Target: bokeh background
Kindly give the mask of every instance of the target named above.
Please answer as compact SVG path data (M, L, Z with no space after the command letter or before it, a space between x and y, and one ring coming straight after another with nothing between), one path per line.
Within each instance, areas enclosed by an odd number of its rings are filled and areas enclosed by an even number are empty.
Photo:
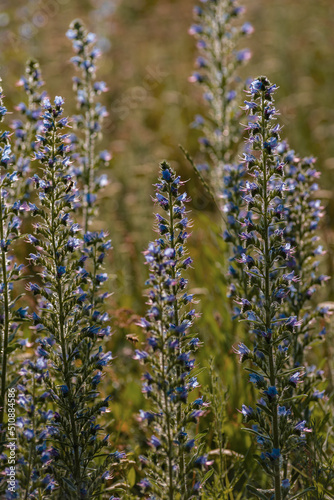
M132 358L135 346L126 338L128 334L138 335L140 343L144 339L135 325L136 318L146 310L143 293L146 271L141 253L153 237L153 210L151 198L160 160L167 159L189 183L187 187L192 199L193 234L189 244L195 267L190 274L190 285L200 300L197 308L201 314L197 327L204 344L200 357L202 364L208 364L210 357L216 356L215 367L229 393L226 430L227 446L243 453L249 444L248 438L240 431L239 418L236 408L253 397L245 376L240 369L230 346L244 335L231 320L225 289L224 245L219 238L219 218L213 205L178 148L180 143L196 158L198 151L198 135L190 126L195 114L203 112L204 106L199 88L188 82L196 52L194 40L186 33L192 22L193 0L0 0L0 69L7 106L15 114L14 107L24 98L15 83L23 73L26 59L32 56L39 60L49 96L62 95L66 100L67 115L75 112L75 101L72 89L71 43L64 36L71 20L80 16L98 36L103 55L99 69L98 78L107 82L110 91L102 96L109 113L104 132L104 146L114 154L109 174L110 184L102 194L100 214L95 226L110 232L114 247L107 264L110 276L109 289L113 293L108 306L112 315L114 334L109 344L116 358L109 374L107 391L112 392L114 400L108 425L114 436L115 444L136 450L144 438L135 415L144 404L140 389L140 369ZM328 251L323 270L333 276L334 228L334 70L333 58L334 36L334 0L244 0L247 12L244 18L255 26L255 33L247 41L254 58L242 69L244 78L265 74L280 87L276 97L285 135L299 155L316 155L321 173L321 197L326 208L321 236ZM334 298L334 279L324 294L326 300ZM207 381L204 373L203 384Z

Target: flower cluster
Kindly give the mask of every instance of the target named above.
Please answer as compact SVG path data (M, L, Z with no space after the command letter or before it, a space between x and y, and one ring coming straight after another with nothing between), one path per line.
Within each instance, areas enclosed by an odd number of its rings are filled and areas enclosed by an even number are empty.
M24 199L29 197L29 188L31 188L31 181L28 177L31 170L31 160L36 148L36 135L41 124L40 118L41 116L41 103L46 95L46 91L41 91L41 87L45 84L42 79L40 67L36 60L31 59L27 62L26 67L25 75L18 81L17 86L22 87L26 94L27 98L27 102L21 102L15 109L22 115L22 119L14 119L11 126L14 131L15 140L13 146L13 152L15 159L15 165L21 180L18 184L16 199Z
M52 449L48 447L47 441L51 439L53 434L53 428L51 424L54 414L52 410L47 408L50 401L50 393L44 390L44 377L46 376L47 360L36 351L36 358L25 360L19 372L20 378L17 388L19 392L17 399L18 404L22 411L22 416L17 417L18 460L19 468L17 476L18 484L16 495L10 498L40 498L50 490L54 481L46 471L47 465L53 458ZM27 342L27 347L31 347L31 343Z
M108 366L113 358L111 352L103 352L102 346L98 346L98 340L109 334L109 328L104 324L109 317L99 308L107 294L99 293L99 289L106 280L106 274L100 271L106 251L110 246L103 233L86 233L84 238L80 237L80 226L71 219L77 198L75 180L70 173L70 161L67 153L66 136L63 132L67 124L67 118L62 117L63 98L57 96L52 105L47 97L43 102L43 129L38 136L39 146L35 156L42 166L42 176L34 175L33 179L38 190L41 207L35 207L34 215L39 219L34 225L34 234L28 236L28 241L36 247L36 253L29 254L31 262L40 269L40 282L29 282L27 290L40 298L38 311L32 315L36 331L40 336L37 354L46 361L47 371L44 380L55 409L48 431L52 435L51 460L48 464L50 479L45 491L59 488L66 498L90 498L100 493L109 477L109 470L112 465L123 460L123 453L105 453L108 437L100 437L102 430L98 422L99 417L108 407L109 397L99 400L98 386L102 379L104 367Z
M135 359L141 360L148 369L144 375L143 391L152 404L150 411L140 411L140 418L153 430L148 443L152 451L141 459L148 476L140 482L141 488L153 498L173 498L179 493L183 499L199 497L202 484L200 471L209 467L210 463L206 455L201 454L202 447L191 430L191 423L195 424L206 412L207 403L200 397L191 402L188 398L190 393L199 386L197 379L194 373L195 363L194 353L200 345L200 340L190 331L196 314L194 309L189 309L188 305L194 302L192 295L187 293L187 281L182 274L193 262L186 252L185 245L190 224L187 216L185 204L188 200L187 194L179 191L183 183L167 163L163 162L161 166L161 177L157 186L155 201L162 209L162 215L157 212L157 227L160 237L154 242L150 243L145 255L150 274L147 283L149 287L147 316L141 319L140 323L147 335L147 350L136 350Z
M287 267L292 277L286 304L286 315L294 315L296 324L291 346L291 355L289 361L289 368L296 368L305 367L298 372L298 384L296 388L296 393L299 397L297 408L300 416L309 425L315 425L313 410L316 404L323 403L326 399L324 387L324 371L309 363L309 352L313 345L319 343L325 338L326 330L324 323L331 312L325 307L313 307L310 302L318 288L330 278L319 272L319 257L325 253L319 242L317 231L323 212L320 200L315 198L318 187L318 179L320 174L315 167L315 158L299 158L284 140L278 145L277 152L284 167L286 176L287 192L284 210L284 215L286 220L285 239L296 250L287 263ZM311 454L296 453L294 465L298 471L301 463L305 467L309 467L312 462L318 460ZM298 479L300 485L312 485L315 477L301 475ZM319 440L320 435L313 431L308 437L308 443Z
M237 50L240 39L252 33L254 28L247 22L243 24L238 22L239 17L244 13L245 9L237 4L236 0L220 0L207 2L201 7L195 7L194 11L197 22L190 28L189 33L196 36L199 55L196 62L198 69L190 78L190 82L199 82L204 87L204 98L208 102L209 110L208 117L196 116L194 126L200 128L204 133L204 137L200 138L200 143L216 169L222 169L222 162L230 162L234 155L242 136L239 123L240 115L240 91L244 85L236 75L237 68L251 57L251 52L247 49Z
M289 491L294 482L290 476L289 462L292 451L303 447L305 442L305 433L309 431L304 420L296 422L291 405L295 400L294 390L299 382L302 367L289 368L289 358L295 330L299 325L296 316L286 316L286 304L292 285L296 280L295 274L286 267L295 253L293 246L285 240L285 193L289 188L283 180L283 167L276 153L280 138L280 125L275 123L277 112L273 103L273 97L276 87L269 82L266 77L260 77L251 83L249 93L251 97L248 148L248 152L244 154L244 161L251 180L245 182L244 197L250 215L245 222L244 239L246 252L241 256L250 285L257 288L256 300L250 300L242 296L238 301L242 309L242 316L249 325L254 338L254 347L252 351L242 343L236 350L242 361L251 360L256 369L250 368L250 380L260 392L261 396L255 410L250 407L243 406L242 412L247 422L251 420L256 423L249 431L255 435L262 452L259 460L265 472L271 477L275 500L289 497Z
M67 32L67 37L72 41L74 50L76 54L71 60L81 75L73 78L74 89L76 93L77 103L80 114L73 117L76 133L69 136L72 144L73 155L76 159L76 165L73 172L78 180L83 206L83 228L87 233L89 224L94 213L94 205L96 201L98 191L108 183L106 174L96 176L97 170L108 165L112 155L107 151L96 152L96 144L101 135L101 127L103 120L107 115L106 108L96 101L96 97L108 90L104 81L96 81L96 61L100 55L100 51L96 46L96 34L87 31L81 21L77 20L72 22L70 28Z
M14 257L13 250L15 242L19 237L21 222L18 213L30 208L26 203L22 204L11 195L15 192L15 187L18 180L18 174L13 169L13 156L9 140L9 131L3 131L0 136L0 167L1 171L0 182L0 307L0 434L0 444L1 464L6 463L7 455L3 453L6 440L6 422L5 415L7 389L14 387L17 381L17 374L13 365L14 353L19 346L17 335L19 326L26 313L25 309L16 307L19 298L14 290L14 285L22 276L23 265L18 265ZM4 120L7 110L3 102L3 92L0 86L0 123Z
M298 335L294 338L293 355L293 364L297 366L304 363L304 355L306 349L314 339L314 335L310 334L316 319L325 315L325 310L310 308L310 301L319 286L326 282L330 277L319 273L319 259L325 252L319 242L319 237L316 233L323 214L323 208L320 200L313 197L318 189L317 181L321 174L316 170L314 157L299 159L284 141L278 146L278 152L281 156L285 166L286 182L288 188L285 207L285 216L287 223L285 230L285 239L295 250L287 264L289 271L294 273L295 277L290 287L289 306L291 311L302 323L297 329ZM318 337L322 338L325 334L325 329L316 332Z
M243 252L243 242L240 236L242 230L239 221L245 218L245 203L240 195L245 179L245 164L235 162L243 133L240 126L240 115L241 96L244 85L237 73L238 68L252 56L248 49L237 50L240 40L254 32L249 22L242 23L238 21L245 11L235 0L220 0L207 2L194 10L197 23L190 28L190 33L196 36L199 53L197 60L198 71L189 80L201 84L204 89L204 98L208 106L207 116L197 115L192 125L195 129L200 129L204 136L199 138L201 149L209 163L196 166L200 169L209 170L209 183L225 220L224 238L232 252L230 256L230 268L227 276L230 286L228 297L234 298L238 292L248 296L247 278L243 272L243 265L238 262ZM240 312L236 306L233 313L237 316Z

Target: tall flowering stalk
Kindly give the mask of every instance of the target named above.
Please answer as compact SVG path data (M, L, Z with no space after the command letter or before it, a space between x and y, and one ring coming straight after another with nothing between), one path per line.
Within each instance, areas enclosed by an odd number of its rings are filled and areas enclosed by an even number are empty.
M248 48L238 49L241 40L253 32L253 28L249 22L242 23L238 20L246 10L234 0L214 0L194 9L196 23L189 30L196 37L199 56L196 62L198 70L190 77L190 81L199 83L204 89L203 95L207 105L207 112L205 116L197 115L192 126L202 131L204 135L199 139L202 151L209 162L197 167L209 170L209 183L225 220L224 238L230 245L231 254L228 275L230 286L228 296L233 299L240 288L243 295L250 293L247 283L247 279L243 272L243 267L238 261L243 251L243 244L240 238L241 227L239 221L245 217L245 204L239 192L245 181L245 165L236 162L236 157L243 134L240 124L242 96L244 85L238 75L239 67L250 59L251 53ZM235 306L235 314L239 315L239 310Z
M17 477L18 483L17 488L18 498L27 499L41 498L48 491L53 488L53 480L47 471L47 465L53 459L52 449L48 447L48 442L52 437L53 433L52 420L55 413L47 406L50 402L50 393L45 391L44 382L47 366L47 359L36 351L34 359L25 360L19 372L20 378L17 388L19 392L17 399L18 405L23 409L22 414L16 418L17 433L17 448L18 464Z
M18 379L16 371L12 367L14 352L19 345L17 335L19 323L26 316L26 309L15 307L20 297L13 294L14 283L20 279L23 266L17 264L13 255L13 244L18 239L21 222L18 213L28 207L13 199L11 194L15 189L18 178L18 174L13 169L13 157L9 139L9 131L3 131L0 137L0 166L1 170L0 185L0 200L1 204L0 211L0 290L0 451L3 452L3 447L6 442L6 421L5 414L14 413L10 408L6 408L6 397L9 389L13 389ZM3 102L3 92L0 86L0 123L4 120L7 110ZM11 437L15 437L15 431L10 431Z
M244 160L252 181L247 181L245 187L245 200L252 215L245 227L243 235L246 251L241 258L251 285L257 286L259 300L251 302L242 296L239 301L242 307L242 316L249 325L254 336L254 347L253 351L241 343L237 350L242 361L251 360L256 369L250 367L250 380L262 393L255 409L243 405L242 412L246 421L253 421L257 424L249 429L256 437L262 452L258 459L271 481L275 500L291 498L290 490L293 486L292 474L289 465L292 452L305 446L305 432L308 432L305 420L296 421L292 409L295 400L294 391L299 380L300 367L289 368L289 361L294 335L294 329L299 326L296 316L285 316L286 304L291 285L295 280L295 275L287 269L287 265L295 251L289 242L284 241L284 228L286 224L284 216L284 193L287 188L282 179L284 168L275 155L279 140L280 126L275 123L277 112L273 104L273 95L277 87L270 84L266 77L261 77L251 83L250 88L251 102L249 106L251 117L249 124L249 152L244 154ZM255 489L250 487L251 491L256 493Z
M81 21L76 20L71 23L70 28L67 32L67 37L72 41L74 50L77 54L71 60L81 75L73 77L73 86L76 93L77 103L80 114L73 117L75 128L77 134L71 136L77 164L74 172L78 180L83 205L82 212L83 219L82 224L84 232L88 231L91 219L94 214L94 204L96 200L98 191L107 184L107 175L96 176L98 168L104 166L108 166L111 156L108 151L96 152L96 146L101 134L101 127L103 120L107 115L106 108L96 101L97 96L108 90L104 81L96 81L96 61L100 55L100 51L96 46L96 34L87 31Z
M318 288L330 278L319 272L319 259L325 253L317 235L317 230L323 214L323 208L320 200L316 198L320 173L315 169L315 158L298 158L285 141L278 145L278 153L285 164L286 182L288 188L285 206L285 216L287 223L285 230L285 238L296 251L290 258L287 265L294 278L291 284L287 304L287 314L295 315L296 325L290 359L290 367L305 367L298 372L297 394L304 395L294 407L295 413L306 422L315 426L315 431L308 437L309 453L297 453L294 462L295 469L299 470L300 463L313 473L299 475L299 484L312 485L316 480L317 474L314 465L318 460L317 455L317 444L324 434L324 429L320 424L319 416L315 415L313 410L318 402L321 407L327 398L324 388L324 372L314 364L309 364L310 358L309 353L314 343L318 343L325 338L326 330L324 324L331 311L326 307L321 306L315 307L310 302Z
M63 98L56 97L53 106L47 98L43 102L43 131L38 137L40 148L35 154L42 166L42 177L34 176L42 208L36 208L34 215L38 216L34 235L29 236L30 242L36 246L37 253L30 256L35 265L41 266L41 283L29 283L26 288L35 295L41 295L38 314L34 315L37 332L42 333L38 353L47 360L48 376L43 377L56 409L52 423L47 429L52 435L51 461L49 465L51 476L46 492L56 488L68 499L91 498L102 493L104 483L111 477L109 469L124 458L122 453L111 453L107 451L108 437L100 437L102 430L99 424L99 416L107 410L109 398L99 399L98 386L103 376L103 370L112 360L111 352L104 353L97 341L110 332L104 323L108 316L100 309L106 294L99 294L98 290L107 278L107 274L99 272L106 250L111 246L102 234L91 234L83 239L79 237L81 227L70 219L77 196L74 179L69 174L69 159L63 131L68 119L61 117ZM87 259L92 261L93 273L86 270L84 264ZM95 299L91 301L93 290Z
M289 269L295 273L296 277L290 288L289 305L291 311L302 323L297 330L298 335L295 336L293 350L293 365L303 364L306 350L314 339L314 335L311 334L312 330L316 330L315 320L324 316L325 311L318 308L314 309L310 304L310 300L314 295L318 287L325 283L330 277L319 273L319 258L326 253L319 243L319 237L317 231L320 221L323 216L323 208L320 200L315 198L318 187L317 181L321 174L316 170L314 157L299 159L284 141L279 146L279 152L285 165L286 181L288 188L285 210L287 225L285 229L285 238L296 251L287 264ZM318 333L321 339L325 334L325 329Z
M31 170L31 159L36 149L36 134L41 124L40 118L41 116L41 103L46 94L41 88L44 85L39 64L35 59L29 59L26 64L25 75L21 77L16 86L23 87L27 97L26 102L21 102L15 109L20 112L23 118L13 120L11 126L14 131L15 140L13 146L13 152L15 159L15 164L21 180L17 185L16 199L28 198L29 194L29 190L32 181L27 178Z
M147 283L149 287L148 298L149 309L146 317L141 319L140 323L147 335L148 350L137 350L134 358L142 361L148 369L144 376L143 392L151 403L150 411L140 411L142 421L146 421L148 426L154 429L149 441L151 451L148 456L142 457L142 462L148 476L140 482L140 487L153 498L175 499L179 497L186 499L201 496L200 490L203 483L199 470L210 467L207 456L201 454L202 447L191 428L206 411L206 404L201 397L189 402L189 395L198 385L193 354L200 345L200 341L191 330L195 316L195 310L187 307L194 299L186 290L187 282L182 273L191 265L192 261L185 248L190 223L187 216L185 204L188 200L187 194L179 191L184 183L164 161L161 165L161 176L157 188L155 202L163 209L163 215L157 212L157 227L160 237L150 244L145 254L150 273Z
M208 117L197 116L193 125L204 131L204 136L200 140L201 145L210 158L215 169L222 169L224 163L229 163L235 155L242 136L239 122L240 116L240 92L244 86L237 76L237 70L241 64L249 60L252 54L249 49L237 49L241 38L253 32L253 27L247 22L243 24L237 22L245 10L234 0L216 0L207 2L202 7L195 7L194 11L197 23L191 26L189 32L197 38L197 46L199 53L196 63L198 70L190 77L190 81L200 83L204 89L204 97L208 104Z
M50 450L47 449L47 439L49 435L47 424L54 414L48 407L49 399L49 393L44 390L43 379L47 363L45 359L36 352L34 356L25 354L25 358L19 371L20 378L17 387L18 415L20 406L22 410L16 421L17 451L19 469L16 476L18 481L17 489L19 497L26 498L39 498L43 493L50 480L43 467L51 458ZM35 59L29 59L26 64L25 73L17 83L17 87L22 87L26 95L26 99L14 108L21 113L21 117L12 121L11 127L14 131L15 140L13 146L13 152L15 164L18 170L19 179L11 195L14 200L26 200L30 198L33 185L33 181L31 177L31 161L37 150L37 144L36 135L42 126L41 113L41 104L47 93L41 89L44 85L39 64ZM29 338L19 340L22 347L32 348L33 344ZM24 310L26 322L31 318L26 308ZM25 201L21 206L29 208ZM35 205L31 204L34 211Z

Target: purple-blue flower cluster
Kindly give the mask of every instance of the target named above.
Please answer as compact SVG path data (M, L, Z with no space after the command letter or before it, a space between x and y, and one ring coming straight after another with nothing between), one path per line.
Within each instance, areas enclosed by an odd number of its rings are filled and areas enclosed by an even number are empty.
M104 119L108 114L105 107L96 101L97 96L108 90L104 81L96 81L96 62L100 55L100 51L96 45L96 34L87 31L81 21L76 20L71 23L70 28L67 32L67 37L71 40L76 54L71 60L80 75L73 78L73 87L76 93L77 104L80 114L73 116L75 134L70 135L72 155L76 160L72 170L78 181L78 186L81 193L82 214L83 218L82 226L87 233L89 225L94 214L94 208L98 191L109 182L105 174L97 175L98 169L109 165L111 154L107 151L96 152L96 145L101 135L102 125Z
M243 196L249 214L245 223L244 252L240 260L245 267L245 272L249 280L249 286L255 287L258 292L250 299L241 296L237 301L241 308L242 318L247 322L254 337L254 347L252 351L243 345L236 349L242 361L251 360L250 381L261 393L255 409L243 407L242 412L247 422L251 420L256 423L248 430L255 435L259 446L262 450L260 462L264 470L271 478L275 499L288 498L288 488L282 488L282 481L289 479L292 486L296 476L287 477L290 468L283 465L291 463L291 457L295 451L305 446L305 429L296 420L292 405L295 400L295 389L300 379L302 367L290 367L290 351L295 335L294 331L300 324L287 305L289 296L296 281L296 275L288 269L288 265L294 257L296 250L285 238L286 214L284 209L286 192L290 189L283 177L283 171L277 149L280 142L280 126L276 121L277 111L274 106L274 94L277 86L271 84L266 77L260 77L251 83L249 93L251 98L250 115L248 130L247 151L243 156L249 178L243 189ZM286 315L286 310L290 311L291 316Z
M22 179L18 183L17 193L16 195L17 199L27 199L32 186L31 179L28 177L31 171L31 159L34 154L36 147L36 135L41 124L41 103L46 95L46 91L41 91L41 87L45 84L42 79L40 67L36 60L31 59L27 62L26 67L25 75L18 81L17 86L22 87L27 97L26 102L22 102L16 106L15 110L19 112L22 118L13 120L11 126L14 131L15 140L13 146L13 152L15 159L15 163L18 174Z
M47 360L42 354L48 354L40 347L34 359L24 361L19 373L20 379L17 385L18 394L17 401L22 411L22 415L17 417L18 461L19 468L17 476L18 481L17 498L38 498L55 488L54 482L47 470L47 466L54 456L53 448L48 444L56 431L51 423L55 413L48 407L50 400L50 393L44 390L44 377L46 376ZM27 342L27 347L31 347L31 343Z
M136 350L135 359L140 360L146 368L143 378L143 392L151 403L151 411L140 411L140 418L151 430L149 444L151 451L143 461L148 478L141 480L140 487L145 493L149 492L151 498L172 498L179 493L183 499L199 497L201 488L201 472L211 465L207 456L202 454L200 445L191 428L206 411L207 404L201 397L189 402L189 394L200 386L193 372L195 365L195 352L201 344L199 340L191 330L196 314L191 305L194 301L193 296L187 292L187 281L182 274L192 263L192 259L187 255L186 246L190 224L185 204L188 200L187 193L180 191L183 183L167 163L163 162L161 166L161 176L156 188L155 202L162 209L156 215L157 227L160 237L149 245L144 254L149 270L149 277L146 283L148 287L148 309L146 317L140 320L140 324L147 336L147 350Z
M101 292L100 288L107 279L103 269L103 259L111 245L105 234L86 232L82 238L80 226L72 219L77 198L76 181L72 173L68 151L67 134L63 132L68 120L62 117L64 100L60 97L55 97L53 105L47 97L43 102L43 128L37 137L39 146L35 156L42 166L42 176L34 175L33 180L38 191L40 201L34 213L37 221L34 225L34 234L27 238L35 247L35 253L29 257L34 266L38 266L40 278L37 282L28 283L27 290L40 297L37 311L33 316L36 333L40 336L37 354L46 364L44 382L55 409L50 425L46 425L47 433L51 430L52 456L48 464L50 479L45 492L55 489L68 498L90 498L103 490L107 471L122 460L115 460L114 453L108 453L106 449L108 442L98 422L101 414L105 412L109 404L109 397L100 399L98 386L102 378L104 369L113 359L110 352L104 352L98 340L110 334L107 314L100 308L108 294Z
M14 284L22 278L23 266L17 263L13 250L13 244L18 240L20 233L21 220L19 214L29 207L16 199L16 188L18 180L18 174L14 169L14 159L9 139L10 135L8 131L1 131L0 136L0 265L0 458L1 462L0 487L1 494L6 484L3 474L7 461L8 442L6 438L8 429L8 412L6 408L8 390L14 388L17 378L16 368L13 361L19 347L18 336L18 329L25 315L22 308L18 308L17 302L19 298ZM4 121L7 111L3 101L3 92L0 86L0 123Z
M245 165L236 158L243 133L240 126L241 112L240 108L244 85L237 73L241 63L247 62L251 56L249 49L238 50L239 43L246 36L252 34L253 28L250 23L241 23L240 18L246 10L235 1L227 0L207 1L200 7L196 7L194 12L197 22L190 29L190 33L196 36L199 55L197 61L198 71L189 80L202 84L204 91L204 98L207 103L207 111L205 116L197 115L192 125L195 129L199 129L203 135L199 140L206 163L197 165L197 168L208 170L211 189L225 221L224 240L231 245L227 246L231 251L229 268L227 276L230 286L227 296L232 299L239 293L239 287L244 297L252 292L247 285L247 277L243 272L243 264L239 262L244 247L240 220L248 219L244 201L240 195L240 191L245 181ZM241 310L235 306L233 315L238 316Z
M240 92L243 87L242 81L237 77L236 72L240 65L250 59L251 55L249 49L238 50L239 41L254 31L251 24L247 22L243 24L238 21L245 9L238 5L236 1L227 0L207 1L199 7L195 7L194 12L196 23L190 27L189 34L196 36L199 55L196 61L197 71L188 79L192 82L200 83L204 90L203 96L208 105L208 114L204 117L199 115L194 119L193 127L200 129L204 135L199 139L202 149L209 160L210 169L213 165L213 175L222 176L223 163L230 163L235 155L242 136L240 128Z

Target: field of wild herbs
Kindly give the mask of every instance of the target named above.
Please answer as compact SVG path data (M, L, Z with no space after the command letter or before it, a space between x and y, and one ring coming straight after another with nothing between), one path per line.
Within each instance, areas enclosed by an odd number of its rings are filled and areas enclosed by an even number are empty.
M333 30L334 8L332 0L253 0L43 0L1 0L0 11L0 199L0 499L71 500L98 499L211 500L321 500L334 499L334 218L333 175L334 163Z

